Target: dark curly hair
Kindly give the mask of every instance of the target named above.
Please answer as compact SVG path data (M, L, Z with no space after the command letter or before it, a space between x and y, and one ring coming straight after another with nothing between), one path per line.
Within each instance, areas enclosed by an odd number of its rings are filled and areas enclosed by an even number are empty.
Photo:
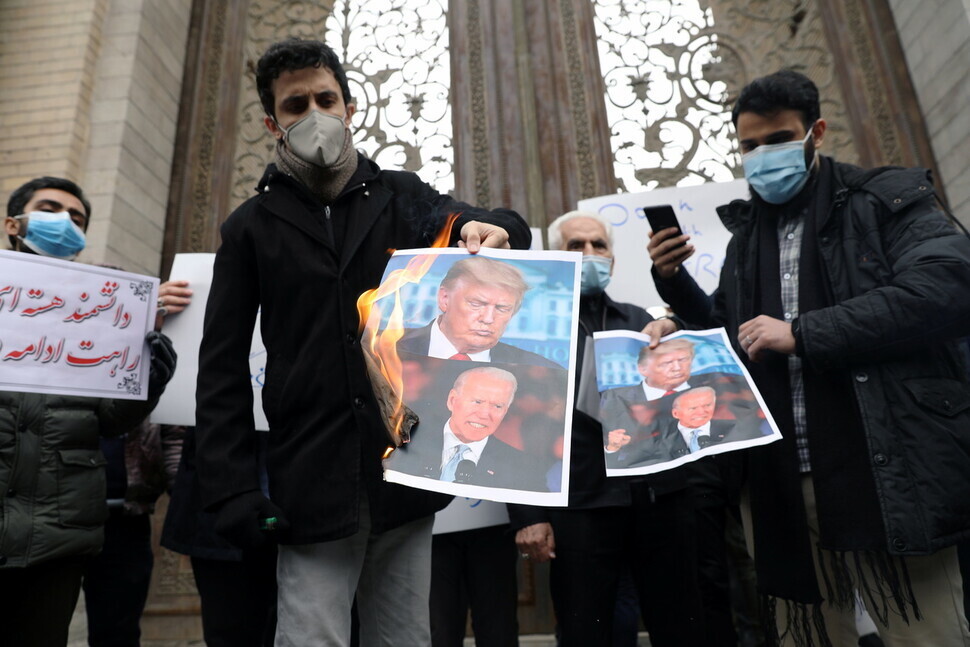
M353 102L346 74L340 61L333 49L319 41L290 38L271 45L257 62L256 75L257 91L265 112L275 119L275 100L272 89L272 83L284 72L290 72L310 67L326 67L333 73L340 86L345 105Z
M793 70L781 70L774 73L754 80L743 88L732 111L732 121L736 127L741 112L752 112L761 116L769 116L779 111L788 109L800 111L806 131L820 118L819 92L816 85L806 76Z

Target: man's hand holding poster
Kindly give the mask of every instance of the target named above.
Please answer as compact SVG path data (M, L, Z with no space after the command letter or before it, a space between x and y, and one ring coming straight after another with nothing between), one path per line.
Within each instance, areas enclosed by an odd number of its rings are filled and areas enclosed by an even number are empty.
M573 253L485 250L473 255L461 249L400 250L391 258L370 310L362 340L365 350L378 358L382 369L419 420L406 441L385 460L385 479L423 489L487 500L558 506L567 504L573 373L580 254Z
M750 377L730 346L724 328L705 331L682 331L664 338L656 348L649 349L650 337L637 333L622 331L594 333L597 384L601 397L599 415L604 431L604 449L608 476L647 474L670 469L705 456L773 442L782 437Z

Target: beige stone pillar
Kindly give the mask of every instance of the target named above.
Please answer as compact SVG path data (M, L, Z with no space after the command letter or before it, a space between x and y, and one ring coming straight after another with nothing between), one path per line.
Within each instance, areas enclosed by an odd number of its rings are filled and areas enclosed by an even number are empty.
M540 226L576 206L577 200L615 191L615 185L603 97L604 87L599 67L591 6L586 0L561 0L554 2L529 2L521 0L452 0L449 5L452 41L452 90L455 130L454 135L456 195L486 206L509 206L520 211L533 226Z
M0 197L4 206L9 192L27 180L42 175L64 176L77 182L91 199L93 213L88 231L88 246L79 259L85 262L106 262L149 275L158 274L179 104L179 98L191 0L17 0L0 3Z

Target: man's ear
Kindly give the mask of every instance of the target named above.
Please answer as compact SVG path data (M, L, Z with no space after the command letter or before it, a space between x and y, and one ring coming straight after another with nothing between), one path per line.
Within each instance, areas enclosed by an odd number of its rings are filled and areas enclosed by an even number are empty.
M817 151L822 145L825 133L827 129L827 122L823 119L819 118L812 127L814 146Z
M356 103L350 103L346 105L345 124L348 128L352 125L351 124L352 117L356 114Z
M611 277L613 273L615 268L615 256L614 256L610 258L610 275Z
M265 116L263 120L266 126L269 131L273 135L275 139L279 140L283 139L285 133L280 129L274 118L269 116Z
M446 405L449 411L449 412L453 412L453 401L457 394L456 389L450 389L448 397L446 401Z
M10 217L5 217L5 232L10 236L17 236L20 232L20 228L22 223L17 219Z

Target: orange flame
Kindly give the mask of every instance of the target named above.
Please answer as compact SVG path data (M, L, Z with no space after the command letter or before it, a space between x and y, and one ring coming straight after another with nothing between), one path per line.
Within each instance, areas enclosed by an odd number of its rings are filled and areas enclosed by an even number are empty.
M434 241L431 246L433 248L443 248L447 247L450 240L453 226L458 217L460 217L461 213L462 212L450 213L445 224Z
M369 355L394 394L395 404L389 423L395 436L399 437L404 418L401 414L403 407L403 375L402 364L396 349L397 342L404 336L403 313L400 291L406 284L419 282L430 269L436 257L432 255L417 255L409 260L405 268L392 271L381 285L365 292L358 298L357 305L359 316L359 331L362 335L361 342L362 350ZM454 224L461 212L449 214L444 226L432 243L431 248L443 248L448 246ZM394 298L387 325L382 333L377 330L383 314L377 302L393 294ZM390 455L394 447L389 447L383 458ZM373 324L369 327L365 326L373 317Z

